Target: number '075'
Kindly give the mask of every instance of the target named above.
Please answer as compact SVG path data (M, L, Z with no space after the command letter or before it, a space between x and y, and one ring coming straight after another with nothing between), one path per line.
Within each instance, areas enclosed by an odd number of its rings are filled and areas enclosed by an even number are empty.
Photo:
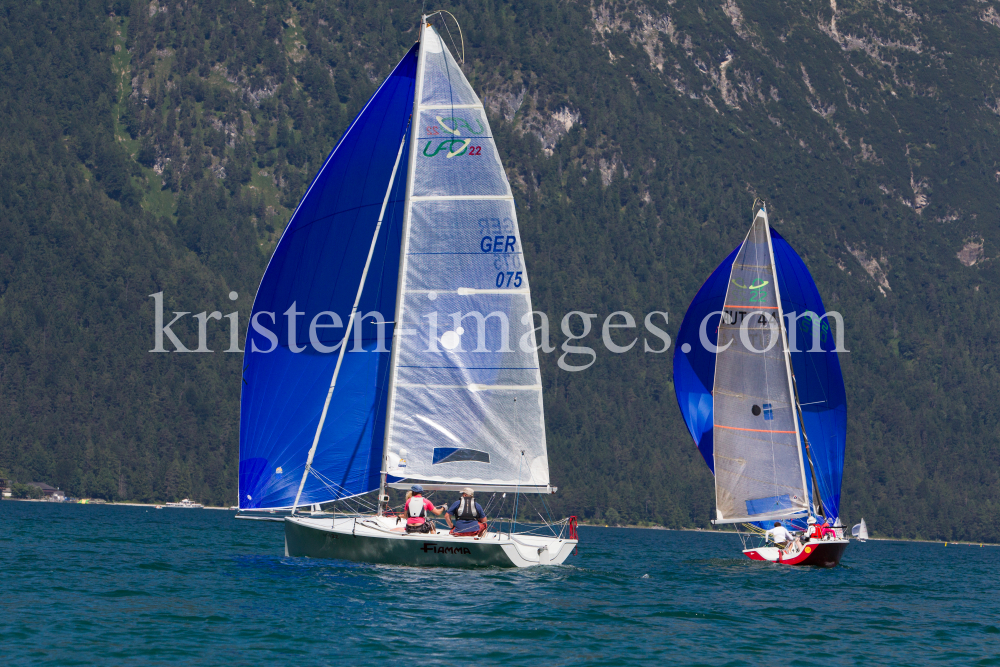
M511 287L512 283L515 288L522 286L522 271L508 271L504 272L498 272L496 280L496 287L501 288Z

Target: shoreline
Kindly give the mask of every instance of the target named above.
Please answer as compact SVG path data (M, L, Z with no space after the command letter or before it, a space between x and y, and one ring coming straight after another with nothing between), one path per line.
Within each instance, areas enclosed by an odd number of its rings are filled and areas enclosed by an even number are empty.
M578 523L579 527L598 528L619 528L653 530L658 530L680 532L695 532L722 535L736 535L737 531L729 530L720 530L708 528L668 528L661 526L617 525L607 525L584 523ZM951 541L898 537L900 538L876 537L869 537L867 541L923 543L930 544L940 544L946 546L999 547L1000 543L959 541ZM859 541L852 537L851 542Z
M166 505L167 501L160 503L113 502L104 501L102 502L88 502L92 499L84 499L89 501L84 504L78 501L74 502L56 501L41 499L9 498L4 498L3 501L28 502L57 505L83 505L108 506L160 507L164 509L168 509ZM211 506L206 506L198 508L169 507L169 509L199 509L233 511L229 507Z
M679 532L693 532L722 535L734 535L738 532L731 530L720 530L709 528L669 528L659 525L652 526L595 524L579 522L579 527L596 528L613 528L668 531ZM897 538L877 537L869 537L868 541L889 542L901 542L935 544L946 546L999 547L1000 543L981 542L933 540L901 537ZM26 499L4 498L3 501L29 502L62 505L90 504L104 506L157 507L157 503L116 502L86 503L74 502L70 503L36 499ZM165 502L158 505L163 509L197 509L231 511L237 511L228 507L212 506L205 506L201 508L185 508L177 507L167 508ZM850 541L858 541L852 537Z

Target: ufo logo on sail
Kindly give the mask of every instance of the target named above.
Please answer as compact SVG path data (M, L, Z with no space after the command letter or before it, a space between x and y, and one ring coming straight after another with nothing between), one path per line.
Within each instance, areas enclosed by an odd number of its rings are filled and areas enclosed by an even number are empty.
M736 279L732 279L732 283L738 287L745 289L756 290L764 287L769 284L769 281L763 281L756 285L745 286L738 283Z

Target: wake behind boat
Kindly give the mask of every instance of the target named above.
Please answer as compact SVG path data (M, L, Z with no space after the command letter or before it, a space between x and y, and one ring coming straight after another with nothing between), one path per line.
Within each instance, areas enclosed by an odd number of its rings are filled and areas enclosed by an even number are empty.
M842 336L842 323L834 336L817 289L805 265L785 240L769 226L766 207L761 203L745 240L716 270L696 295L681 324L674 356L674 378L677 400L689 430L716 479L716 525L735 524L742 535L746 557L790 565L837 566L847 544L838 514L846 437L846 396L837 353L843 347L834 339ZM771 528L783 536L788 528L803 532L802 538L783 549L767 544ZM825 528L813 530L806 519L820 517Z
M528 494L551 494L538 357L534 341L531 300L513 198L482 104L442 39L424 16L417 43L382 84L335 147L293 215L276 248L257 292L246 349L241 405L240 512L245 517L254 512L284 510L286 554L394 564L515 567L563 563L578 542L572 520L546 524L544 535L516 529ZM491 523L482 537L405 534L391 512L388 488L409 488L402 479L430 481L426 489L447 492L470 486L477 495L492 494L486 504ZM301 516L297 508L336 502L334 516ZM283 314L290 322L272 327ZM374 502L364 495L377 490Z

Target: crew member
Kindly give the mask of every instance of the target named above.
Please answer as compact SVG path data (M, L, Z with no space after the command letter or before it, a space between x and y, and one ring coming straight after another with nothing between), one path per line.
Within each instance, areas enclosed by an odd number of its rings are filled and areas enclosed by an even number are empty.
M780 522L776 521L773 528L767 531L767 538L771 540L780 548L784 548L791 538L791 534L789 532Z
M481 536L487 531L487 518L481 505L474 500L474 492L472 488L467 487L462 490L460 500L454 502L449 508L445 518L451 530L451 534L455 536ZM451 517L455 518L454 524Z
M814 516L810 516L807 521L807 530L806 539L814 539L821 540L825 532L825 529L829 529L829 524L825 523L821 525Z
M405 514L407 518L406 533L418 533L433 534L437 532L433 522L427 520L427 511L439 516L444 512L444 506L438 508L430 501L422 496L423 490L421 485L416 484L411 487L412 496L405 505Z
M824 517L824 522L817 527L820 539L824 539L828 535L834 539L837 537L836 532L831 526L829 519L830 518Z

